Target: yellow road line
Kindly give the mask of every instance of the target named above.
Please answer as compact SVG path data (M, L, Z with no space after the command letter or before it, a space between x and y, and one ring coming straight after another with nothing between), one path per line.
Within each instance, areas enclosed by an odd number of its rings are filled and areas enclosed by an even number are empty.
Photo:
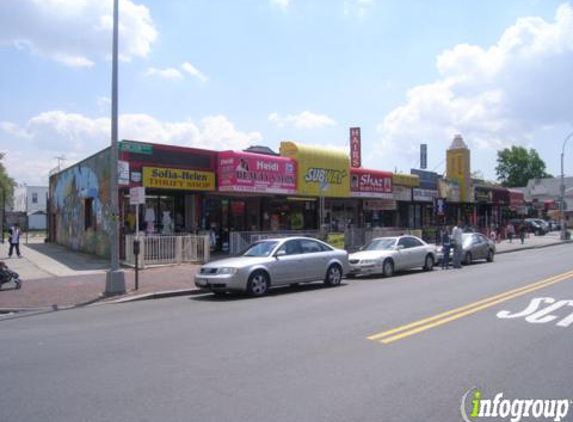
M543 280L503 293L433 316L393 329L372 335L367 338L370 340L381 340L382 343L386 344L411 335L418 333L479 311L503 302L559 282L564 281L573 276L573 270L568 272Z

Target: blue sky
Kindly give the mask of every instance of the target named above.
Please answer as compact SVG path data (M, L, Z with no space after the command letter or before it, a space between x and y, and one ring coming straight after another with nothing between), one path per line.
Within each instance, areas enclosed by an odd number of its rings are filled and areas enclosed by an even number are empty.
M428 169L444 172L445 151L456 134L461 134L472 151L472 171L480 171L489 179L495 179L496 151L515 144L537 149L551 173L558 176L562 141L573 129L573 2L545 0L462 1L334 0L120 0L120 138L221 150L264 144L276 150L283 139L348 150L348 127L362 127L364 168L407 172L418 165L420 143L428 143ZM57 156L64 156L67 166L100 150L110 144L111 38L112 0L3 0L0 4L0 146L8 172L19 183L47 185L48 171L57 165ZM565 174L573 175L573 139L566 148Z

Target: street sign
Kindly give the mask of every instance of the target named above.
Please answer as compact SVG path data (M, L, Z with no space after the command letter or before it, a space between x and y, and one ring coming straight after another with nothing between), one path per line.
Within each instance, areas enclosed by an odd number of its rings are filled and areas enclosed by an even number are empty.
M132 187L134 188L130 188L129 192L130 196L130 204L133 205L138 205L145 204L145 187Z
M121 141L118 146L120 151L124 151L132 153L151 155L153 152L153 146L150 144L130 142L131 141Z

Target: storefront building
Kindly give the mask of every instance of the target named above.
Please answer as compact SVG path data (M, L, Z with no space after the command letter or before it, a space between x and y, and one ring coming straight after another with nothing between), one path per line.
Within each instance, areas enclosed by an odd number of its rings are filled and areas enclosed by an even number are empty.
M420 216L421 212L420 209L415 206L412 201L412 189L420 187L420 180L418 175L393 173L394 200L397 202L397 210L395 224L393 224L397 227L413 229L416 228L416 215Z
M101 256L108 256L110 252L108 234L112 227L113 219L108 205L110 201L110 169L109 165L111 152L109 147L67 169L50 176L49 183L49 230L48 237L50 241L63 245L73 250Z
M411 174L419 176L419 187L412 188L412 200L414 208L414 224L416 229L421 228L429 229L438 227L440 222L435 210L435 206L438 196L438 181L440 177L437 173L423 170L412 169Z
M304 203L305 208L313 208L318 211L316 228L320 227L332 231L344 231L345 227L356 225L359 218L359 209L360 201L350 197L350 168L348 155L344 152L323 148L298 144L293 142L281 142L280 151L281 156L294 159L297 163L297 198L292 198Z
M351 180L351 197L360 199L360 208L359 219L357 222L357 227L364 228L393 227L395 222L397 205L393 193L392 173L388 172L368 169L356 168L350 168Z

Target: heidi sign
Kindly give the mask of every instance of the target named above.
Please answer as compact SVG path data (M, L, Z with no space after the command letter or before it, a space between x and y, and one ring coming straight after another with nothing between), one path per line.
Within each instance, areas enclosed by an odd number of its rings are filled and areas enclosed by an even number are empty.
M218 154L218 169L219 191L265 193L296 194L296 162L290 158L269 156L260 154L226 151Z

